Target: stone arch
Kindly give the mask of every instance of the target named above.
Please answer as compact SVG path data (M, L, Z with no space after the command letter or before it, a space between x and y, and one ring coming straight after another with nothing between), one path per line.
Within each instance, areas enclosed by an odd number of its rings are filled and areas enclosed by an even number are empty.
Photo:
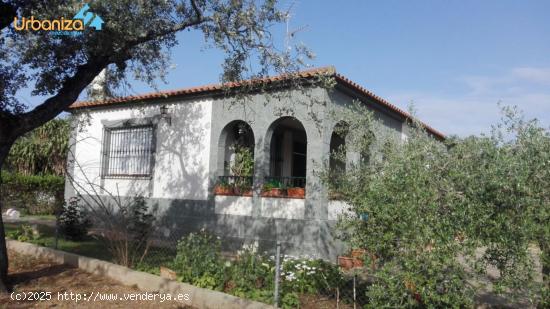
M349 131L349 124L344 121L339 121L334 127L331 136L329 149L330 153L329 164L329 169L331 174L341 174L345 173L346 169L347 159L347 147L346 142Z
M222 129L218 142L218 172L219 176L227 176L232 175L231 167L233 166L237 147L246 147L252 152L252 156L254 156L255 139L253 130L249 124L242 120L235 120L230 122Z
M300 187L305 188L306 183L305 179L307 171L307 134L304 126L297 118L290 116L285 116L274 121L269 127L266 134L264 151L267 164L263 167L266 172L266 180L277 180L287 187Z

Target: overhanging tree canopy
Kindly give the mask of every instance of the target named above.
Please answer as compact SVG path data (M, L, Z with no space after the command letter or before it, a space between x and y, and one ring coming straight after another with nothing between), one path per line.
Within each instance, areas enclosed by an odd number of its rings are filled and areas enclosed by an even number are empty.
M276 0L120 0L116 1L98 0L89 3L89 11L100 16L104 23L100 32L88 27L78 36L54 35L49 31L15 30L12 25L14 18L32 17L39 20L64 18L71 19L83 6L82 1L35 1L10 0L0 2L0 31L0 169L11 147L18 137L54 118L76 100L82 91L104 68L110 67L109 84L114 89L122 87L132 78L151 83L165 75L169 59L167 51L177 44L176 33L184 30L201 32L208 44L223 51L226 56L223 65L222 80L228 81L262 76L274 71L287 73L297 69L301 62L301 56L310 56L305 48L286 49L279 53L273 44L269 27L284 20L286 14L278 9ZM31 109L18 99L18 93L25 88L32 88L32 94L48 97L43 102ZM7 269L7 257L5 247L3 225L0 220L0 277L5 281Z

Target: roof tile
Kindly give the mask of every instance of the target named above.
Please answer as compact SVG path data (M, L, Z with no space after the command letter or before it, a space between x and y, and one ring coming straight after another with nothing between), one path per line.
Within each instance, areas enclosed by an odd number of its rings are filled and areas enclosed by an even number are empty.
M73 103L68 109L71 110L94 107L98 107L153 99L196 94L205 94L222 91L226 89L238 88L247 85L259 83L273 83L286 80L290 78L309 78L325 74L333 76L337 82L342 84L372 99L409 120L414 119L411 115L388 101L376 95L370 91L340 74L336 72L335 67L330 66L326 67L315 68L298 72L293 75L282 75L267 77L236 82L230 82L223 84L212 84L194 87L165 91L147 93L139 95L111 98L101 101L81 101ZM426 124L421 122L427 131L440 139L444 139L445 135L437 130Z

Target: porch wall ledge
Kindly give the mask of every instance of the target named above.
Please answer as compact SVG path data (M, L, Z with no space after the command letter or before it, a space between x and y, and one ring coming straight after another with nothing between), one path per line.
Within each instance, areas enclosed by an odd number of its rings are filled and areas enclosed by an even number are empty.
M257 309L264 309L275 308L270 305L240 298L227 294L197 287L184 283L174 281L154 275L137 271L118 265L96 259L81 256L32 244L6 239L8 249L24 254L51 259L56 262L66 264L81 269L86 272L110 278L127 286L136 286L143 291L165 293L169 293L173 296L179 293L189 294L189 300L181 302L182 305L187 305L199 308L213 309L222 308L238 309L240 308Z
M261 216L271 218L294 219L305 219L305 199L287 198L277 198L261 197Z
M253 201L252 197L235 196L217 195L215 197L215 213L218 214L234 215L245 216L252 216L253 212Z

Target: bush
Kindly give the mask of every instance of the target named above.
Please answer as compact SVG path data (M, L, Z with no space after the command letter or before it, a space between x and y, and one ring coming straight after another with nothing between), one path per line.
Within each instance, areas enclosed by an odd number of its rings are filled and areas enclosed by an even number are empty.
M224 283L224 265L221 259L221 242L219 238L203 230L197 233L191 233L184 237L178 242L177 249L177 253L172 266L178 274L178 279L185 282L201 287L222 290Z
M70 125L68 120L64 119L54 119L24 135L15 142L10 151L5 163L6 169L15 173L26 175L42 175L49 174L63 176L69 145L69 141Z
M370 273L379 280L367 291L371 306L404 307L408 306L443 307L451 306L468 307L474 302L475 289L467 280L477 280L477 276L487 276L487 266L495 266L501 275L491 280L492 290L497 293L506 292L515 296L539 298L541 285L533 279L536 273L529 247L537 243L544 256L550 252L549 212L550 162L550 131L533 120L524 120L514 109L504 108L503 121L495 126L490 135L462 138L452 137L440 142L423 130L421 124L410 123L406 142L376 119L363 105L357 105L357 110L344 117L350 121L350 150L363 155L367 159L351 165L335 183L327 167L323 179L350 204L351 215L341 216L338 227L341 238L352 247L366 248L377 257L376 268ZM547 287L550 270L548 260L542 259L543 278ZM486 247L484 254L476 255L476 249ZM456 262L460 256L465 261L464 266Z
M425 259L419 258L416 265L399 265L395 263L388 263L376 272L376 278L366 291L366 295L369 302L367 308L393 307L423 307L427 305L434 308L471 308L473 304L473 291L466 287L467 283L464 277L464 273L460 267L444 265L440 262L430 260L424 255ZM420 272L416 271L420 268Z
M107 244L107 248L113 257L114 262L124 266L133 268L138 267L144 267L143 262L148 253L151 242L151 238L155 229L155 222L157 205L149 207L145 199L141 196L137 196L129 199L118 198L108 203L103 203L100 199L96 199L87 205L87 210L93 214L98 226L101 227L101 232L103 237Z
M285 256L284 262L282 266L282 272L281 277L284 282L284 291L317 294L315 293L327 294L332 293L335 288L343 279L341 274L337 266L331 263L320 259L298 258L290 256Z
M18 227L18 229L7 234L6 236L12 239L24 242L27 242L32 240L36 240L40 239L41 236L37 228L29 225L22 225Z
M86 236L91 225L91 222L87 216L82 210L78 203L79 202L78 198L71 198L68 203L64 206L60 215L59 214L57 225L59 229L60 234L66 239L71 240L82 240Z
M293 292L285 294L282 298L281 301L282 308L286 309L295 308L299 308L300 306L300 302L299 295L294 292Z
M64 199L64 193L65 181L63 177L52 175L27 176L2 172L2 194L1 199L6 208L14 208L19 210L22 214L33 215L53 215L55 212L63 207Z
M256 254L254 250L243 250L237 257L236 262L225 262L226 270L225 272L227 280L225 286L224 291L238 296L268 303L273 303L274 278L275 272L275 262L263 255Z

